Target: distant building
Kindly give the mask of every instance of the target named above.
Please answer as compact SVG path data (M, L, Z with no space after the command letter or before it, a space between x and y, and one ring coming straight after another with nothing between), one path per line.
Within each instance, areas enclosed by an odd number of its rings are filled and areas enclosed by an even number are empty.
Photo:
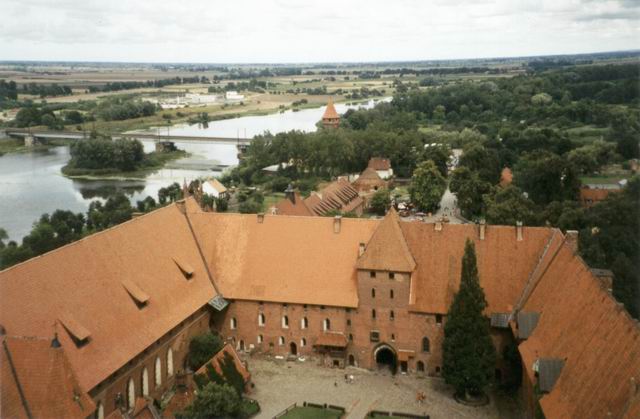
M303 199L290 185L285 192L285 199L276 204L275 209L275 213L279 215L318 216L322 216L333 211L339 211L343 213L353 212L357 215L362 215L364 208L364 201L359 195L357 190L345 179L340 179L331 183L319 192L313 192L307 199Z
M203 193L212 196L216 198L228 198L228 191L226 187L216 179L212 179L204 182L202 187Z
M388 179L392 177L394 173L390 163L390 159L386 158L376 157L372 157L369 161L368 168L371 168L377 172L378 176L382 179Z
M226 101L231 102L238 102L244 100L245 96L237 93L239 92L235 91L227 91L225 95L225 97Z
M338 128L340 123L340 116L337 112L334 106L333 102L330 97L325 110L322 119L322 123L325 128Z
M499 184L499 186L503 187L507 187L508 186L512 183L513 179L513 174L511 169L507 167L504 167L501 172L501 176Z
M352 184L353 187L361 193L369 193L388 186L388 182L384 180L379 176L377 171L370 167L367 167L362 173Z
M590 207L604 200L612 193L620 192L626 183L626 179L617 183L611 184L585 184L580 189L580 202L583 207Z

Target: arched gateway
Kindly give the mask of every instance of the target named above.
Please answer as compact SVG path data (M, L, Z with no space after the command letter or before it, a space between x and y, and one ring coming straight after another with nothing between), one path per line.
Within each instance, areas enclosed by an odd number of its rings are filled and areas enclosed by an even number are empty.
M384 369L388 368L392 374L395 374L397 370L397 354L395 350L389 345L384 343L379 345L374 349L373 354L378 369Z

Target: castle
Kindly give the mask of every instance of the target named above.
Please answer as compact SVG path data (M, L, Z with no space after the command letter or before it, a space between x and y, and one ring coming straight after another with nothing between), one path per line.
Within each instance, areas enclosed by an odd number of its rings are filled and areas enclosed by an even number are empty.
M30 417L53 416L103 418L115 412L133 410L140 395L160 399L183 371L190 338L213 329L239 351L312 357L332 368L353 365L365 368L391 367L403 373L436 376L441 372L443 331L447 310L459 285L464 242L469 238L475 242L480 280L486 296L493 340L499 355L507 344L517 344L522 360L525 417L533 417L538 405L547 418L592 417L633 418L640 414L640 331L637 324L611 296L605 283L576 254L576 235L551 228L514 226L460 225L401 221L393 209L382 220L314 217L227 214L202 211L191 197L0 272L0 322L2 333L2 417ZM511 372L500 358L495 367L496 381L504 380Z

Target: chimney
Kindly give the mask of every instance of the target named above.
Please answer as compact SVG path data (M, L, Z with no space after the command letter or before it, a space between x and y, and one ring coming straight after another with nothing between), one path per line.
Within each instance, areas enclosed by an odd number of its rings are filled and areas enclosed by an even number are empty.
M570 247L573 251L575 253L577 253L578 247L578 238L579 232L576 230L567 230L565 234L565 241Z
M364 253L366 248L364 243L360 242L362 243L359 243L359 256L362 256Z
M264 213L258 213L257 215L257 219L258 223L263 223L264 219Z
M516 231L517 241L523 241L523 225L522 221L516 221Z
M341 222L342 216L340 215L336 215L334 218L334 233L338 234L339 232L340 234L341 226Z
M442 231L443 227L443 224L441 219L439 219L435 222L434 227L435 231Z
M291 201L293 205L294 204L295 204L296 199L295 196L295 192L292 186L292 184L289 184L285 190L285 197Z
M486 221L483 219L482 218L479 222L479 239L481 240L485 240L486 226Z

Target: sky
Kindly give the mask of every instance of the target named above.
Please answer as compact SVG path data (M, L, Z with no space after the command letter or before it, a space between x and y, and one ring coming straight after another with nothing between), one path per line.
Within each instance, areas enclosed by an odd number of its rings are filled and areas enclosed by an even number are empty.
M640 0L380 0L171 0L0 0L0 60L241 63L343 62L421 60L568 54L635 49L640 49Z

